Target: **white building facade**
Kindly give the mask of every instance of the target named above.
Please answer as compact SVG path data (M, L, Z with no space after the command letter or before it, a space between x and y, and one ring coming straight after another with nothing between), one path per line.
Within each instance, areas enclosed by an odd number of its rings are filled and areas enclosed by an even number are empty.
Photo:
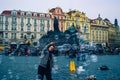
M37 41L41 38L40 37L47 33L47 31L51 30L51 15L48 13L41 13L28 11L14 10L7 10L3 11L0 15L0 44L7 44L11 42L24 42L26 40L33 40Z

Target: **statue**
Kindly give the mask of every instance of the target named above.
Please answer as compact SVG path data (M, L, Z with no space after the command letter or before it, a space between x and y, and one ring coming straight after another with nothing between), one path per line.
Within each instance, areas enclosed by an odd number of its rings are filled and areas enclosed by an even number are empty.
M60 32L59 29L58 25L59 25L58 21L56 17L54 17L54 32L56 33Z
M70 32L73 33L75 32L74 22L73 24L72 22L72 26L70 28Z

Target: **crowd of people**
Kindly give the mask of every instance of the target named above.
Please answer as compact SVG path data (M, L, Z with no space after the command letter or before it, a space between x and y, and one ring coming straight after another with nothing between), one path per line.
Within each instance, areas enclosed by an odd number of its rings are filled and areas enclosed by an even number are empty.
M85 48L87 47L81 48L80 46L72 45L71 45L69 49L65 50L65 49L62 50L58 48L58 46L55 47L55 53L57 53L53 55L57 55L55 56L60 55L61 55L61 54L66 56L67 54L70 58L75 57L76 57L76 55L80 56L78 54L80 53L81 54L85 53L90 54L105 55L109 55L120 54L120 48L118 47L119 48L109 47L97 47L90 49L92 48ZM9 48L5 48L4 51L5 55L9 55L22 56L26 55L31 56L40 56L41 54L42 49L39 45L39 47L33 47L26 44L21 44L18 46L15 44L11 44Z

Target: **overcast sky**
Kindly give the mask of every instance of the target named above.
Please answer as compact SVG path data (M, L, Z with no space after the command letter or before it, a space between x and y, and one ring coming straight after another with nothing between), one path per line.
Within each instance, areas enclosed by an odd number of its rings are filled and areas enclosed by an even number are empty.
M74 9L78 10L82 12L85 12L88 17L92 19L94 19L98 17L98 14L100 14L100 15L104 20L104 18L108 18L112 23L114 23L114 19L117 18L119 23L120 23L120 0L0 0L0 13L4 10L15 10L13 9L18 10L28 11L41 12L45 12L45 13L49 11L47 10L55 7L61 7L64 12L68 12L70 8L71 9L74 10Z

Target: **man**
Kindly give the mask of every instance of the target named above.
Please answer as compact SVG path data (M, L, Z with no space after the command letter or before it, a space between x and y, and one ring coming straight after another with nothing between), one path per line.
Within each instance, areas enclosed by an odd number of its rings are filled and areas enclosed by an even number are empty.
M38 69L38 78L41 80L43 80L45 74L47 80L52 80L51 69L52 71L53 63L53 58L52 54L54 53L54 47L55 49L54 45L54 42L52 42L47 45L45 47L42 51L40 59L41 59L40 62Z

